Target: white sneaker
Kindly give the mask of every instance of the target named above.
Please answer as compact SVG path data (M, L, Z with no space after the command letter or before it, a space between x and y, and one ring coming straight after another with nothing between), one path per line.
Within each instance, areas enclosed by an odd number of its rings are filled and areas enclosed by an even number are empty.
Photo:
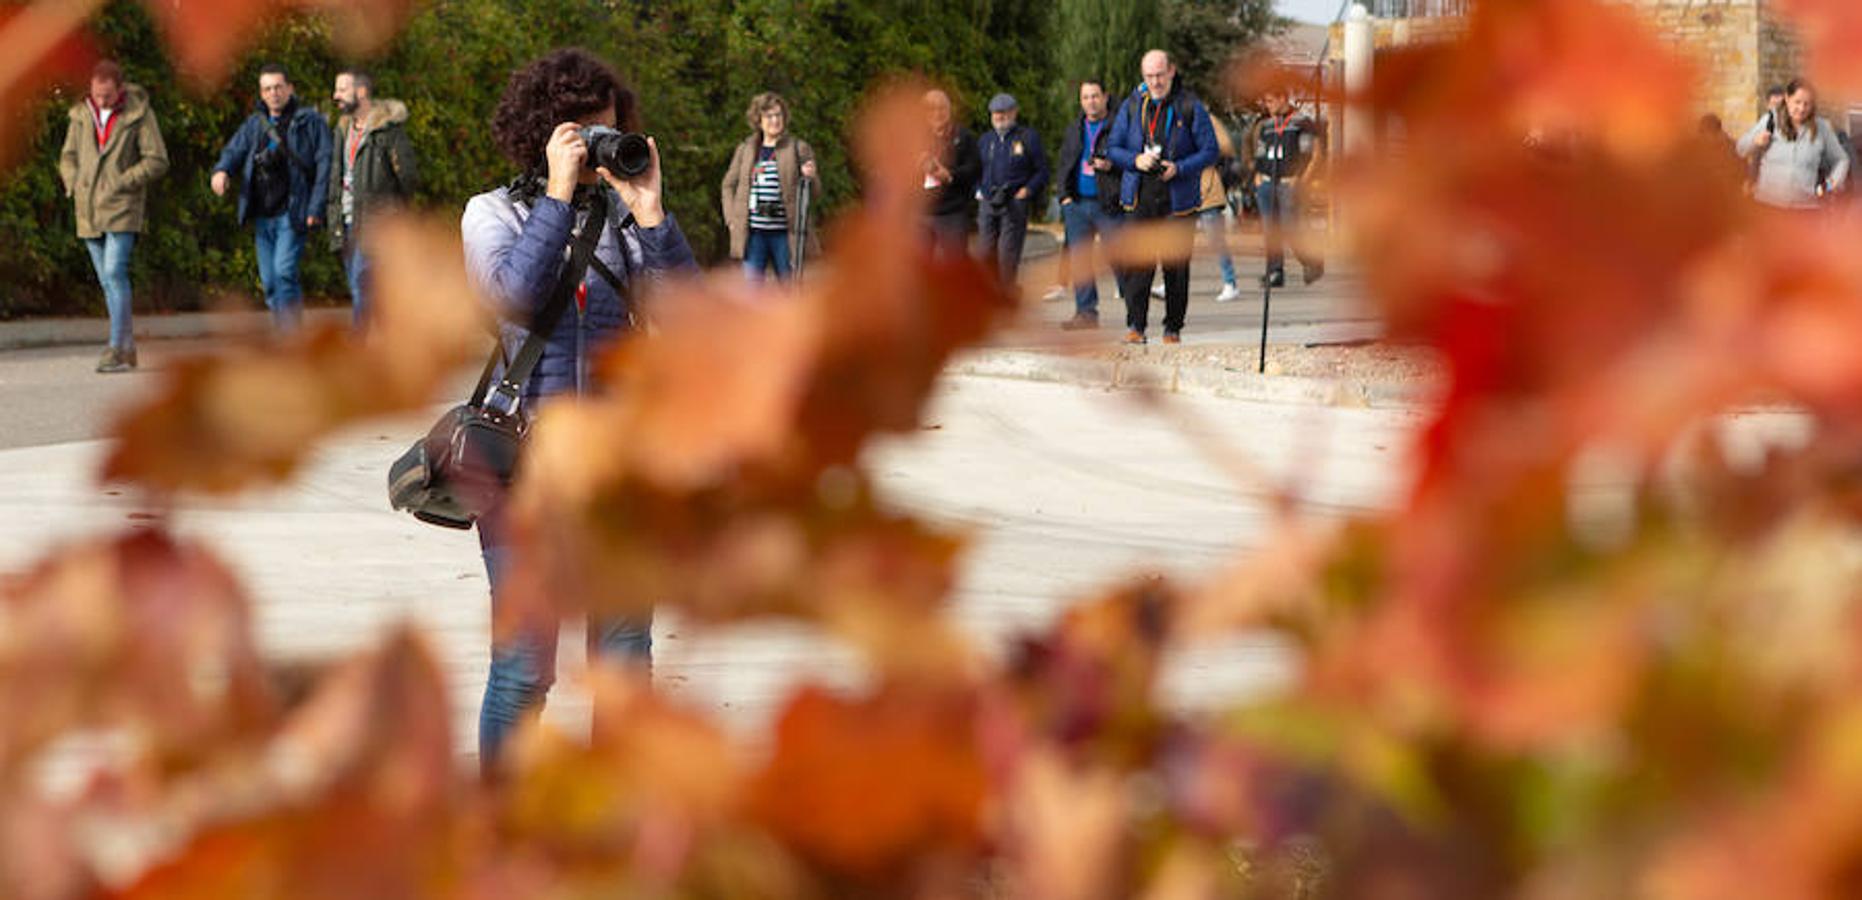
M1056 285L1050 288L1043 296L1043 300L1049 302L1058 301L1066 298L1066 292L1064 286Z
M1153 286L1150 292L1152 297L1157 298L1163 298L1166 294L1166 290L1164 284L1158 283Z
M1234 301L1240 299L1241 295L1236 284L1231 282L1225 284L1221 290L1215 298L1215 302L1220 303L1225 303Z

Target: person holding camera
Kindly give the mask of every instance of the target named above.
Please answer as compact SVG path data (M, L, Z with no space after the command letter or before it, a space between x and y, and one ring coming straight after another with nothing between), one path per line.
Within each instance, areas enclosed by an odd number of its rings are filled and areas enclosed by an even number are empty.
M1097 282L1094 276L1094 239L1106 240L1116 226L1121 211L1118 202L1119 174L1106 153L1110 127L1107 96L1102 83L1088 78L1079 84L1080 115L1065 132L1059 155L1059 199L1064 227L1064 248L1074 280L1075 315L1061 326L1067 330L1096 329L1099 323Z
M1048 179L1048 163L1038 135L1031 127L1018 123L1018 104L1010 94L998 93L989 102L992 129L978 140L978 152L983 164L977 193L981 203L978 220L981 260L997 267L1004 286L1014 287L1027 231L1030 207Z
M302 320L302 296L298 273L306 232L321 226L325 212L332 153L331 129L319 111L299 104L284 66L270 62L259 69L259 106L224 147L211 174L210 186L216 195L224 196L234 172L241 178L237 204L238 222L254 224L259 274L275 325L281 332L295 330Z
M936 151L919 159L924 173L923 189L929 206L928 224L934 255L950 258L966 255L970 224L976 219L970 208L982 166L976 138L955 120L950 96L940 88L925 92L923 102Z
M1310 285L1324 275L1323 259L1301 239L1300 210L1303 200L1301 185L1312 164L1320 144L1318 125L1298 112L1287 89L1278 88L1267 91L1262 98L1268 114L1256 124L1254 136L1254 188L1263 225L1266 270L1261 277L1262 287L1277 288L1285 286L1285 251L1289 241L1302 266L1302 282Z
M66 138L60 156L59 173L66 195L72 199L77 236L83 241L104 293L110 324L108 346L95 368L98 373L129 372L138 366L133 332L130 258L139 234L145 227L148 185L168 171L169 163L166 147L147 93L139 85L126 83L119 64L106 60L95 64L85 100L69 109Z
M690 245L662 202L662 173L656 143L637 134L637 97L603 61L582 49L561 49L537 59L511 75L491 122L494 144L522 172L510 185L477 195L468 202L461 224L468 274L495 307L506 361L514 359L556 292L573 245L592 240L593 256L572 292L574 309L564 309L544 335L542 352L522 390L517 412L531 418L550 396L591 392L591 363L604 347L637 321L640 283L697 268ZM481 766L487 776L495 775L505 741L518 721L539 711L554 680L558 622L527 624L511 635L494 635L491 665L478 728ZM651 666L651 616L590 621L588 629L590 656ZM504 576L514 562L501 510L494 508L476 523L491 589L495 623Z
M1851 159L1828 121L1817 114L1814 88L1802 78L1786 84L1783 109L1763 116L1738 142L1737 149L1742 158L1756 158L1758 168L1752 196L1765 205L1787 209L1816 209L1823 204L1826 196L1840 191L1846 185Z
M810 253L818 250L818 241L800 203L801 179L807 179L811 194L818 194L820 185L813 147L788 132L788 111L785 101L776 93L766 92L753 97L746 115L753 132L737 148L721 183L722 208L730 235L732 258L743 260L747 278L759 282L770 271L779 279L787 279L804 240ZM801 232L806 222L808 234Z
M1123 174L1119 197L1131 220L1172 223L1186 231L1184 245L1192 244L1195 217L1202 200L1201 170L1217 163L1219 151L1208 112L1200 100L1179 81L1177 71L1164 50L1150 50L1141 59L1142 83L1131 93L1114 120L1107 154ZM1169 344L1180 343L1188 306L1189 258L1166 258L1125 269L1121 278L1127 313L1126 344L1145 344L1151 284L1160 265L1166 290L1163 341Z

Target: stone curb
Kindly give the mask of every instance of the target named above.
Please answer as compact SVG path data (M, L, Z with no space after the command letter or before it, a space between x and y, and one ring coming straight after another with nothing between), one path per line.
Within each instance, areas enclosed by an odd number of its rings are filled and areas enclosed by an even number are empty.
M1324 379L1295 376L1270 376L1213 366L1088 359L1041 352L1006 350L983 350L958 357L947 369L954 374L1070 384L1116 390L1160 390L1166 393L1214 397L1275 404L1389 408L1414 408L1432 405L1439 392L1427 385L1398 382Z
M259 333L270 329L270 313L261 311L137 314L133 324L136 340L190 339L229 334ZM88 344L102 345L108 341L109 323L106 316L25 319L0 323L0 351ZM346 325L352 317L347 306L310 308L305 310L305 325L329 322Z

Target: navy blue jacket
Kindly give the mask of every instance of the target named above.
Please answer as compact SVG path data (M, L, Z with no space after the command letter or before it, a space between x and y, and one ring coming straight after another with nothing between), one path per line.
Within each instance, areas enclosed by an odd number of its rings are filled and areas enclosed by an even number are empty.
M291 223L300 232L307 230L307 218L325 215L332 158L332 133L327 121L313 108L301 105L293 97L284 113L291 118L279 129L296 160L288 164L291 189L287 210ZM213 170L238 175L240 182L237 204L238 220L243 225L249 220L254 154L269 142L267 131L268 114L261 100L257 111L244 122L225 146Z
M507 359L515 355L528 336L531 323L548 301L570 245L576 214L570 205L543 195L527 205L513 199L507 187L472 197L461 220L468 273L495 306ZM586 386L590 358L628 326L632 312L626 302L592 266L582 281L587 287L587 309L579 313L572 302L550 334L524 394L524 413L535 414L538 400L556 394L579 392ZM670 213L659 227L620 226L628 212L618 196L608 189L609 223L596 246L596 256L636 292L642 279L653 280L672 272L697 271L688 242Z
M1195 212L1201 205L1200 172L1220 159L1218 142L1206 108L1183 84L1180 76L1168 97L1158 126L1165 159L1175 163L1178 171L1168 184L1172 213ZM1120 196L1121 203L1126 210L1134 208L1140 175L1135 166L1135 160L1147 143L1142 120L1148 92L1141 83L1122 105L1114 121L1106 154L1123 173Z
M1031 127L1018 123L1000 136L993 128L984 132L978 140L978 151L982 161L982 173L977 188L986 199L996 186L1011 187L1011 193L1026 187L1031 198L1040 192L1048 180L1048 162L1037 133Z

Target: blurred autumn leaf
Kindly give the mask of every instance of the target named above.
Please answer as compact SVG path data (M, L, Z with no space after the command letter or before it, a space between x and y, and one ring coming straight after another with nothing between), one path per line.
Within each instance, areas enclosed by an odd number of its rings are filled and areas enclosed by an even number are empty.
M483 311L466 277L457 228L399 218L384 220L370 231L379 263L373 267L375 316L368 341L356 342L343 327L331 325L280 343L250 345L183 359L163 369L153 398L123 414L112 430L114 439L100 475L104 481L132 483L162 495L180 492L227 493L288 479L322 438L363 419L425 407L457 366L491 345Z

